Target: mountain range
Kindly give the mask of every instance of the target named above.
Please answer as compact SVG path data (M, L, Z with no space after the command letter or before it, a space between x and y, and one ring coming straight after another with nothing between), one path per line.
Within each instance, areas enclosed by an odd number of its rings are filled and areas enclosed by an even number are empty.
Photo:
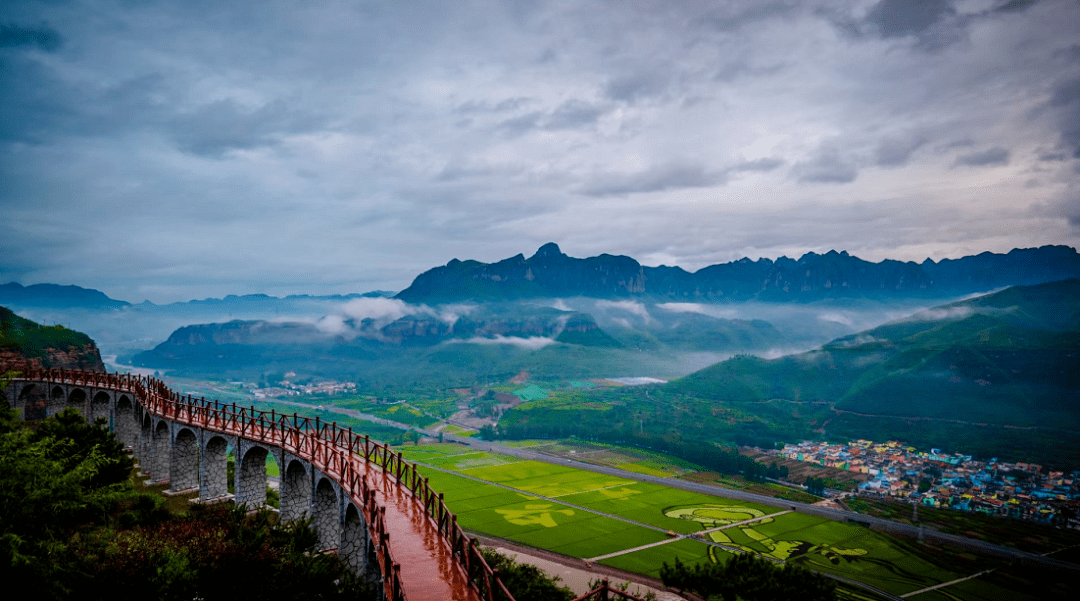
M1006 254L985 253L953 260L910 262L886 260L876 264L836 250L824 254L808 253L796 260L781 256L778 260L744 258L733 262L709 266L694 272L669 266L647 267L630 257L604 254L583 259L568 257L553 243L547 243L528 259L521 254L495 263L455 260L421 274L395 297L410 303L435 303L585 296L597 298L645 298L700 302L750 301L803 302L831 298L852 298L941 297L981 292L1012 285L1029 285L1080 276L1080 255L1072 247L1056 246L1013 250Z

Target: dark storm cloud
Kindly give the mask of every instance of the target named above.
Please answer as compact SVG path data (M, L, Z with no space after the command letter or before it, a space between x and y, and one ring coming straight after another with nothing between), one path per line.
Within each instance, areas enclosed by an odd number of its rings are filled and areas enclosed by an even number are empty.
M1010 0L994 10L1000 12L1019 12L1024 11L1033 6L1039 1L1037 0Z
M1079 240L1073 156L1080 147L1080 43L1080 5L1074 2L938 1L728 0L527 3L472 0L450 3L292 1L166 2L20 0L2 4L0 46L0 224L18 223L0 234L0 284L5 278L122 287L121 298L171 300L235 293L343 292L404 288L415 274L458 255L492 262L555 240L574 256L624 252L691 267L732 259L848 248L870 258L925 258ZM1004 179L988 198L980 166L995 167ZM1046 199L1043 213L1023 213L1035 200ZM852 35L837 35L837 23L848 23Z
M954 166L970 166L974 167L998 165L1003 165L1008 163L1010 156L1010 150L1000 147L994 147L983 151L979 151L958 156L953 164Z
M575 129L593 127L606 111L604 106L577 99L571 99L563 102L549 111L533 111L503 120L498 124L497 128L515 136L523 135L534 130L552 130Z
M713 186L726 182L732 174L743 173L765 173L775 170L784 164L783 160L769 157L748 161L744 161L716 169L707 169L703 164L690 162L661 164L648 169L630 173L611 173L599 177L584 189L584 193L591 196L602 196L621 195Z
M857 33L871 33L886 39L911 37L917 41L918 47L930 52L936 52L964 39L966 35L965 29L971 19L967 16L958 15L950 0L882 0L870 10L862 24L846 23L848 29ZM841 21L842 29L845 22Z
M1067 147L1068 151L1073 157L1080 158L1080 78L1061 82L1055 89L1048 106L1059 115L1060 133L1062 143Z
M12 24L6 24L0 23L0 48L11 47L35 47L41 50L52 52L58 50L63 44L63 37L54 29L45 23L36 26L22 27Z
M606 110L602 107L588 102L573 99L563 102L542 121L542 126L546 129L573 129L581 127L594 125Z
M620 195L709 186L724 180L724 173L709 172L702 164L668 164L654 167L650 169L628 174L610 174L599 178L584 190L585 194L592 196Z
M0 104L4 113L0 123L0 140L34 143L47 143L68 136L96 136L120 134L158 121L161 117L161 108L153 97L166 91L166 83L160 75L150 74L124 79L108 84L86 81L70 81L63 78L54 68L28 56L14 56L0 62Z
M182 150L198 155L210 157L220 157L226 152L274 145L282 136L315 131L320 128L322 120L315 112L294 110L285 100L276 100L255 109L246 109L233 100L222 100L200 107L192 112L180 115L174 119L171 125L173 137Z
M732 173L739 172L766 172L773 171L786 163L781 159L766 157L754 160L738 163L728 168L727 171Z
M949 0L882 0L867 14L866 22L883 37L898 37L923 34L946 18L956 14Z
M912 154L926 143L926 139L921 136L911 136L906 138L893 138L881 141L875 151L875 162L878 166L887 167L901 167L907 164Z
M854 162L841 156L839 151L834 148L821 149L811 160L798 163L793 166L793 171L798 180L802 182L821 183L851 183L858 177L858 169Z
M696 20L702 26L722 32L730 32L745 26L791 13L800 5L794 2L763 2L728 8L711 10Z
M670 72L657 69L643 70L613 78L604 86L604 92L607 97L613 100L632 102L662 95L670 85Z

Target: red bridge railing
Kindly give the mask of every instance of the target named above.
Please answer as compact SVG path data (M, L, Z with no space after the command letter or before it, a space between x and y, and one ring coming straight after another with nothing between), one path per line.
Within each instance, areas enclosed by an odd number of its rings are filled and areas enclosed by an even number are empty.
M385 519L385 510L376 500L376 490L365 474L369 465L375 465L401 489L407 490L436 528L440 539L449 549L454 561L478 596L485 601L514 601L513 596L481 555L477 541L464 532L447 506L441 493L436 493L415 467L387 445L319 419L269 412L177 394L159 380L149 377L86 371L33 369L16 377L20 380L104 388L133 395L150 414L173 421L280 447L306 460L339 483L362 512L369 526L369 533L378 548L377 558L383 578L386 597L391 601L405 601L400 564L394 560Z

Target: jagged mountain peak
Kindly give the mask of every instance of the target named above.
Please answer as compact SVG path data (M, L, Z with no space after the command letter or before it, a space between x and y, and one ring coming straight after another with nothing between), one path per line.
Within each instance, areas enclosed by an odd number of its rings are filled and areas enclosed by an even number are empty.
M548 242L540 247L530 259L530 260L542 259L552 257L566 257L557 244L553 242Z
M566 256L553 241L543 245L527 260L522 254L491 264L474 261L454 261L421 274L396 297L407 302L436 303L475 300L481 301L547 297L644 298L689 301L805 301L830 297L944 296L986 291L1010 285L1029 285L1080 276L1080 258L1075 249L1059 246L1015 250L1006 254L984 253L976 256L919 263L887 259L875 264L843 251L831 250L823 254L808 252L797 260L783 256L776 259L742 260L709 266L692 273L676 267L645 267L629 256L603 254L582 259Z

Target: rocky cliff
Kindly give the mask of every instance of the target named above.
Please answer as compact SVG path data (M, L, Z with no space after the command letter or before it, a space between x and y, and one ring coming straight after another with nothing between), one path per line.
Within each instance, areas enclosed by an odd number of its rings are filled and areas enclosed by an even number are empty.
M25 371L31 367L62 369L79 369L105 372L105 368L98 349L93 341L87 335L59 326L44 326L18 316L6 308L0 306L0 372L11 370Z

